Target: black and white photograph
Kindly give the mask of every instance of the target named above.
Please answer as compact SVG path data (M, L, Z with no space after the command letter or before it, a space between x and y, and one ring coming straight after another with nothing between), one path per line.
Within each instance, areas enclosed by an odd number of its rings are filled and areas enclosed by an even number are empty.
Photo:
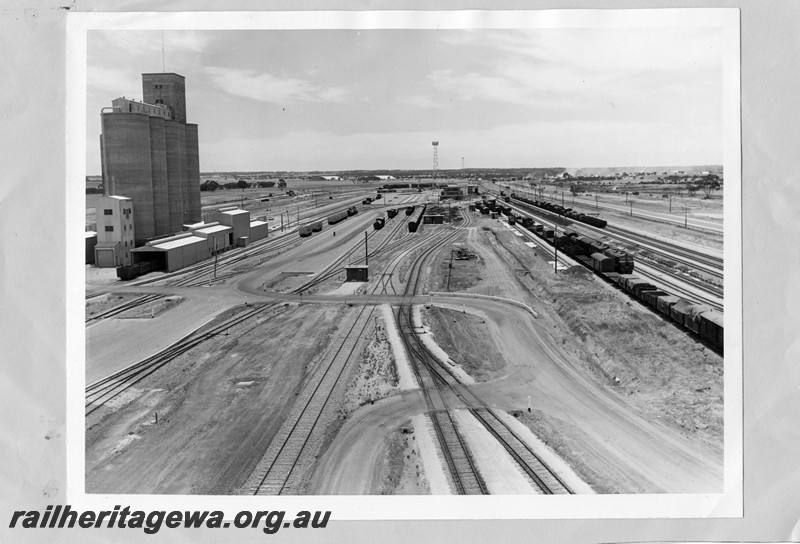
M237 0L221 6L205 0L43 1L1 9L4 178L0 186L0 344L3 348L0 541L39 542L399 542L799 542L798 451L800 261L797 164L800 71L796 59L800 8L790 1L640 0L522 0L377 3L373 0Z
M740 373L740 348L723 333L741 312L730 271L741 266L726 242L738 232L738 38L731 11L624 11L562 13L484 23L441 15L439 27L388 24L353 28L92 28L85 31L85 240L84 488L86 495L605 496L722 496L725 489L726 417L726 377ZM724 288L734 286L732 306Z

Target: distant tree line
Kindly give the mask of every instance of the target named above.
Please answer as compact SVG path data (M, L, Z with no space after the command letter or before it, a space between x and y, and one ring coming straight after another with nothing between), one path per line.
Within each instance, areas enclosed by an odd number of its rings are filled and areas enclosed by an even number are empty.
M239 189L243 190L249 188L269 188L277 186L275 181L259 181L254 183L250 183L245 180L241 179L237 181L221 184L213 180L205 180L200 186L200 191L215 191L221 189L229 189L227 190ZM278 187L285 187L285 181L281 180L277 183Z

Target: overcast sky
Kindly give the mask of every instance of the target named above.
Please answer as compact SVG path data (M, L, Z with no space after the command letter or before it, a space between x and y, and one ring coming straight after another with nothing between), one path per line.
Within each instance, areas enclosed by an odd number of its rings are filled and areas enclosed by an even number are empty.
M398 168L429 169L432 164L432 140L439 140L439 168L468 167L516 167L663 166L722 164L722 33L720 29L688 28L596 29L592 28L517 30L336 30L164 31L165 69L186 76L187 120L199 125L201 171L326 170ZM118 96L142 99L141 73L162 71L162 33L158 31L92 31L88 32L87 174L99 175L99 111Z

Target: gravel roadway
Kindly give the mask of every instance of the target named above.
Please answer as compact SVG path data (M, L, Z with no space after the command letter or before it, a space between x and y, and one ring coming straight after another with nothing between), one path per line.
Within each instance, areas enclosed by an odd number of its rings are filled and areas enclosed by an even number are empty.
M615 393L587 375L557 344L529 313L514 306L483 300L478 303L465 303L481 316L495 323L499 342L509 363L508 373L502 378L474 386L474 390L488 403L507 411L527 409L528 395L531 399L531 408L558 422L560 432L573 437L584 447L584 462L599 473L608 475L618 488L618 492L653 492L693 493L722 491L722 463L718 453L692 442L683 434L659 421L646 419L638 415Z

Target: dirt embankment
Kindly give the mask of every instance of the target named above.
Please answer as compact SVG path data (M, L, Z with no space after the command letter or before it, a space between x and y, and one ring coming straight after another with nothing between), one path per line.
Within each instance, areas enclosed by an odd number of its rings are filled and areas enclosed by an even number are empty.
M388 339L387 326L393 326L383 317L376 317L369 343L362 352L359 363L352 373L349 384L339 408L343 417L352 417L360 408L399 393L399 381L397 363ZM429 489L411 421L406 421L397 429L384 436L380 445L376 445L383 453L372 485L373 493L386 495L409 494L429 494ZM329 434L334 435L333 429L329 429Z
M93 493L153 493L226 494L232 492L245 481L288 413L307 376L314 371L331 335L342 318L343 308L332 306L286 305L271 309L206 341L198 347L172 361L138 383L121 399L87 417L86 444L86 489Z
M467 236L467 247L480 257L479 282L468 291L517 299L530 305L541 315L538 320L554 339L597 380L600 386L610 388L646 417L660 420L721 452L723 419L723 359L700 344L694 338L581 268L554 273L545 253L527 246L515 235L496 221L482 220ZM485 342L471 342L469 334L462 334L457 342L462 352L479 351ZM441 342L451 334L445 326L434 324L434 331ZM451 279L462 272L462 264L458 261L451 273ZM540 425L540 432L547 432L547 426Z
M425 475L419 448L411 421L407 420L400 429L389 434L385 440L387 445L380 471L380 487L375 492L382 495L417 495L430 494L430 488Z
M386 325L383 318L377 317L371 340L362 353L359 364L353 375L344 397L343 410L348 414L367 403L371 404L379 400L397 392L398 380L398 375L390 344L386 335Z
M488 381L500 376L504 373L507 363L496 343L487 329L484 319L468 313L434 307L426 309L423 315L424 324L434 331L435 341L448 355L453 361L457 362L464 371L479 382Z

